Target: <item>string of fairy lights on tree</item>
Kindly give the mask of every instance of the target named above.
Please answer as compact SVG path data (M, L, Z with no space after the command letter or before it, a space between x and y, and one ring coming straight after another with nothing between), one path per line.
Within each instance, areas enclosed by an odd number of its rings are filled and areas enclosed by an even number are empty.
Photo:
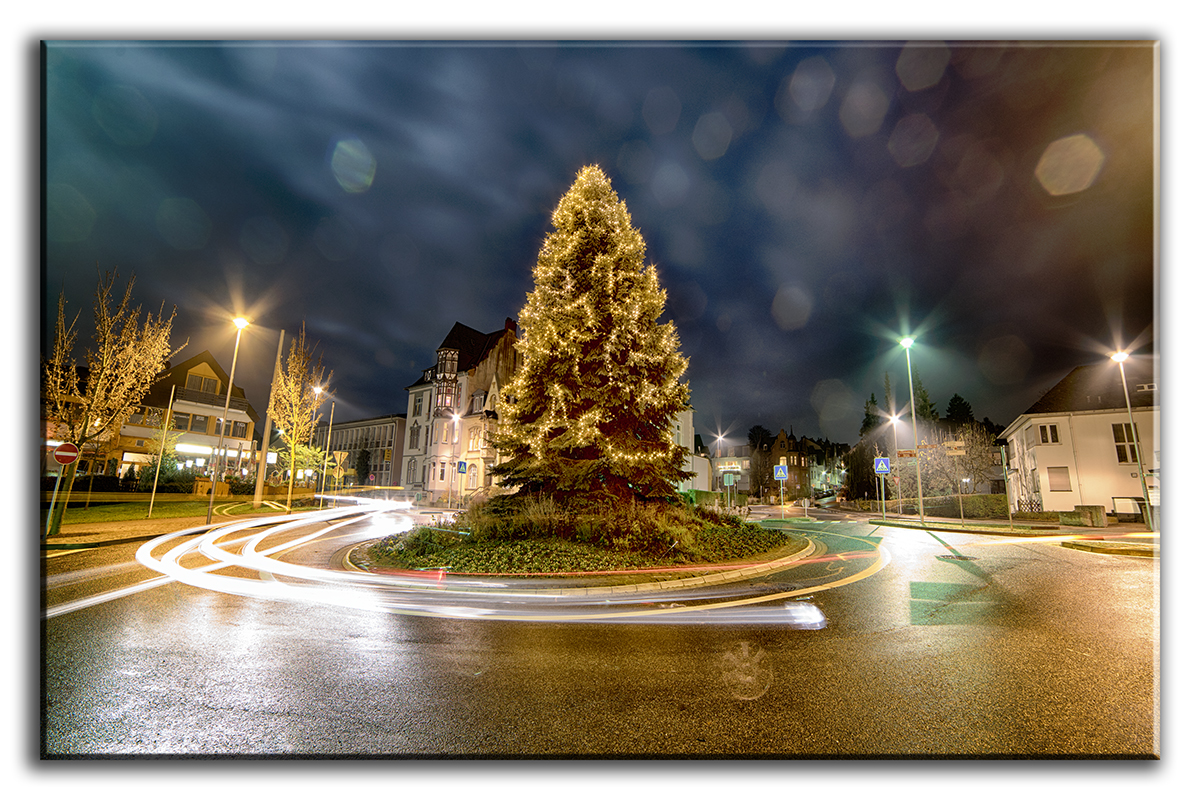
M656 268L645 263L645 243L603 172L594 166L583 169L551 215L554 230L546 236L533 271L534 288L519 316L521 367L498 409L501 422L492 441L507 460L494 470L502 485L552 488L567 483L578 489L577 473L610 490L625 485L637 496L665 496L688 474L684 469L686 450L673 441L674 420L688 407L689 389L681 379L687 367L673 323L657 323L665 308L666 293L659 285Z

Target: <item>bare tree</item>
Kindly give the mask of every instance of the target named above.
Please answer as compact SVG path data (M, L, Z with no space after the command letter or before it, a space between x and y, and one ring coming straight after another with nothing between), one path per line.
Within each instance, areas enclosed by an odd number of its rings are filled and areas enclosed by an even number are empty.
M311 434L322 416L317 413L323 398L312 390L322 385L325 379L325 373L320 358L315 358L306 341L303 323L298 337L292 342L286 365L277 367L278 379L273 388L269 403L269 415L279 427L284 449L289 458L287 508L290 513L297 461L304 461L303 449L308 447Z
M172 351L169 340L176 310L164 319L161 306L157 316L148 314L141 322L141 307L132 305L134 278L130 278L116 307L112 309L113 291L119 273L112 271L99 276L94 305L94 326L92 346L86 350L84 367L77 365L74 355L79 313L67 323L65 294L60 293L55 331L50 356L43 360L42 398L45 416L52 425L52 435L59 440L80 446L116 439L123 424L145 396L169 359L185 347L187 343ZM47 536L57 532L68 502L77 462L68 466L63 497L47 526Z

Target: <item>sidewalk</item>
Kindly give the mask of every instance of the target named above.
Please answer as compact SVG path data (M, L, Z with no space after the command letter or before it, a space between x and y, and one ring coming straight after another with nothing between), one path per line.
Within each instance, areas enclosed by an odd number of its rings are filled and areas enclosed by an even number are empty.
M1160 532L1148 531L1144 524L1123 522L1110 523L1104 528L1059 525L1046 521L1014 520L1011 529L1007 520L965 520L926 516L923 524L919 518L907 515L900 518L890 515L887 519L872 517L867 521L871 524L891 527L982 535L1033 538L1048 540L1060 539L1060 545L1067 548L1107 554L1146 557L1159 557Z

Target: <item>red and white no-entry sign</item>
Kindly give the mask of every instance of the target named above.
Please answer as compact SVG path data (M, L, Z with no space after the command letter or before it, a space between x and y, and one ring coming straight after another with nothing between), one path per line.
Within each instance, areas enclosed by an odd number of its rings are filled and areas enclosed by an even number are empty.
M70 443L62 443L54 451L53 455L56 462L64 466L69 465L79 458L80 451L77 445Z

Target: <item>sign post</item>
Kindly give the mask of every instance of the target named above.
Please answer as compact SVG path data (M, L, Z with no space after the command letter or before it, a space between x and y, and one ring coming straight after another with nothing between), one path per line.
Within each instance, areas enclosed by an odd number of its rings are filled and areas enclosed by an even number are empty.
M785 503L784 484L788 477L788 469L786 464L781 464L774 467L774 478L780 481L781 520L784 520L784 509Z
M62 443L53 451L53 459L60 465L50 506L43 538L47 535L53 519L54 509L64 467L72 464L78 459L80 451L77 445L70 443Z
M874 460L874 470L879 478L881 494L881 501L883 518L886 522L886 491L885 476L890 473L890 462L888 457L876 457Z

